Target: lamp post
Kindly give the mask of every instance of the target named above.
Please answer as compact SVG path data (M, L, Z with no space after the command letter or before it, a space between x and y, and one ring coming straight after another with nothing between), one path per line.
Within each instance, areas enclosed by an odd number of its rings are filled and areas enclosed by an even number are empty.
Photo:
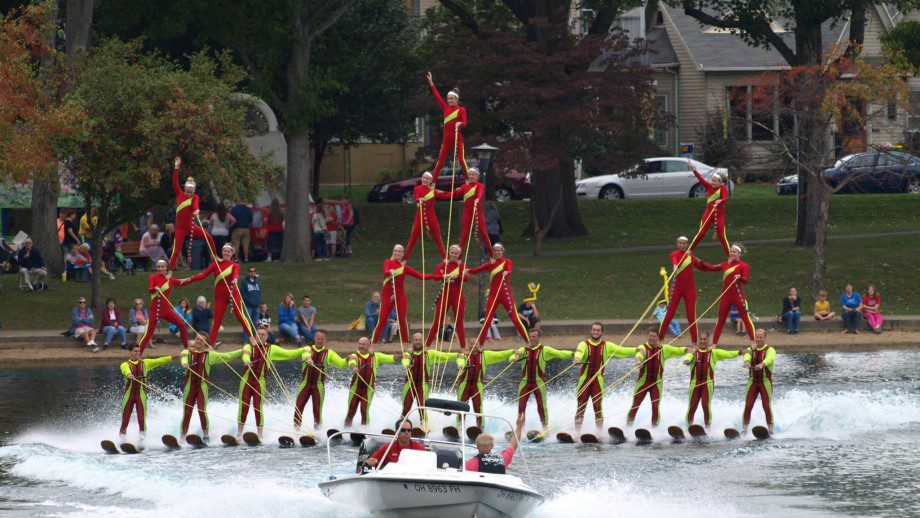
M492 146L487 143L483 143L472 148L471 151L475 152L478 159L479 168L482 181L485 187L485 194L484 199L490 200L494 198L494 165L492 159L498 148ZM478 288L478 309L477 314L482 314L484 310L485 278L485 273L481 273L479 277ZM486 253L482 245L480 248L480 265L484 262L486 257ZM484 206L478 210L486 210ZM488 326L490 323L484 322L483 324Z

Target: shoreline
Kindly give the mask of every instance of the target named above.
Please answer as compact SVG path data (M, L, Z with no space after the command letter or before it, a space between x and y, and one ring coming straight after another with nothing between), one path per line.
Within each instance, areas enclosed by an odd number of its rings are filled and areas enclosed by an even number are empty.
M767 343L776 348L778 354L789 353L859 352L893 349L920 348L920 331L888 331L878 335L867 332L856 335L833 332L812 332L796 335L790 335L780 331L769 332ZM52 361L54 366L67 366L119 364L127 359L127 352L116 345L111 346L108 350L92 353L74 341L58 347L29 347L0 349L0 372L5 368L42 368ZM542 338L543 343L558 349L574 349L579 342L585 339L584 335L547 335ZM146 357L177 356L182 349L178 344L157 344L155 349L147 351ZM736 349L748 345L748 340L726 330L719 347L725 349ZM497 350L522 347L524 342L505 335L504 341L487 341L485 349ZM344 356L357 350L355 343L331 339L326 346ZM399 342L376 344L375 351L390 354L402 352ZM639 345L645 340L634 335L624 344L631 346ZM682 337L673 344L681 347L689 344L689 337ZM221 350L234 350L242 345L226 343ZM607 335L604 339L618 343L622 337ZM450 351L457 351L457 342L450 345ZM292 344L280 343L282 347L293 348ZM447 351L449 345L445 343L440 350ZM402 348L409 349L409 344L404 344Z

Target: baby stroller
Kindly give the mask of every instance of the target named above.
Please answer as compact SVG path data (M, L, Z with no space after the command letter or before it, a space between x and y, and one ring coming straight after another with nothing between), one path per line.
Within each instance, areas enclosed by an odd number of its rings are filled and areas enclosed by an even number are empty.
M123 271L126 275L135 275L135 268L133 262L130 258L127 258L116 248L117 244L109 240L106 244L103 250L103 255L106 256L106 261L110 266L109 270L112 272L119 270Z

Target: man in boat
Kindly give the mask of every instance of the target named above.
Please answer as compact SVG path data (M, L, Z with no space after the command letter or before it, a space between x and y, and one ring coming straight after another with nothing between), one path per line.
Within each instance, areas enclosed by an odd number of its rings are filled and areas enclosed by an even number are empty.
M361 422L364 426L369 424L369 415L370 405L373 399L375 387L376 375L379 365L385 363L396 363L396 358L392 355L384 354L370 351L371 340L363 336L358 342L358 351L348 356L348 365L353 373L349 388L348 408L345 420L345 428L350 428L360 405L361 413Z
M604 420L602 406L604 387L604 374L605 368L611 357L627 358L635 356L637 351L636 347L625 347L603 341L604 328L602 322L594 322L591 326L589 332L589 339L578 344L574 353L573 364L582 364L576 392L577 408L575 416L575 425L577 432L581 429L588 400L592 401L596 424L598 429L602 429Z
M497 351L484 351L482 345L474 340L470 340L468 357L462 355L456 360L459 371L458 377L460 381L458 389L458 401L465 402L469 401L475 413L482 413L483 387L483 382L487 366L508 360L516 352L512 349ZM484 417L477 416L477 424L481 429L484 425Z
M318 428L322 422L322 413L325 391L325 383L327 376L327 369L331 367L342 369L347 368L347 361L334 351L325 347L327 335L325 330L320 329L315 332L314 345L306 347L303 355L302 378L296 402L294 417L294 426L299 430L301 426L303 412L308 401L312 400L312 409L314 420L314 428Z
M743 416L743 433L746 433L751 418L751 414L755 401L760 397L766 420L769 433L773 435L773 420L772 405L773 397L772 374L776 352L774 348L766 344L766 329L758 328L755 333L755 346L747 350L743 356L744 366L749 371Z
M506 469L511 462L519 443L524 423L524 415L520 414L517 419L517 423L514 435L511 439L510 445L499 454L492 453L494 445L494 438L488 434L480 434L476 439L476 446L479 453L465 462L465 471L469 471L498 474L505 474Z
M709 333L704 331L698 334L698 350L688 353L685 357L684 364L691 367L690 391L688 411L686 418L687 425L693 425L695 411L698 406L702 406L705 426L709 428L711 421L711 413L710 409L714 388L715 367L717 362L741 356L746 350L730 351L709 347Z
M412 351L404 353L402 363L406 374L402 391L403 403L401 416L405 417L411 409L414 400L418 405L423 405L428 396L429 390L428 382L431 374L431 366L457 360L459 354L439 351L435 349L425 349L425 337L420 333L415 333L412 337ZM423 412L422 420L427 421Z
M381 446L372 454L367 459L365 463L368 467L381 469L391 462L395 463L398 462L401 451L408 449L413 450L427 451L425 447L418 441L412 440L411 433L413 429L413 423L408 419L404 421L401 420L396 422L397 432L397 440Z
M647 330L647 342L637 347L636 360L636 366L640 367L638 379L635 385L633 402L627 417L627 425L631 425L646 395L650 397L652 408L652 426L657 426L659 422L659 403L662 396L662 391L665 360L682 356L692 349L685 347L676 347L666 344L660 344L658 336L658 326L650 326Z
M509 361L523 360L518 395L518 415L525 414L528 400L532 393L536 401L539 417L545 431L548 426L548 412L545 387L546 379L545 369L547 361L554 359L570 359L574 356L572 351L561 351L540 343L540 337L541 333L539 329L534 328L529 331L529 344L525 347L519 348Z
M210 373L212 365L222 362L226 363L233 359L242 358L243 349L226 352L219 352L212 350L208 350L207 344L203 335L197 334L191 349L182 349L180 361L185 373L183 393L183 413L180 442L184 443L189 427L193 412L197 405L202 431L203 440L207 441L209 437L209 422L207 414L207 406L209 393Z
M268 330L263 327L257 330L255 337L250 337L250 343L245 345L243 349L242 357L245 368L241 378L239 393L239 407L237 440L241 442L246 420L251 406L255 415L258 437L262 439L264 422L263 402L266 392L266 373L274 368L271 362L291 360L302 357L305 347L294 349L285 349L275 344L268 344Z
M132 413L136 413L140 436L140 441L144 441L146 430L146 407L147 399L146 388L148 383L147 378L147 373L154 369L168 364L172 361L172 357L168 356L152 359L142 359L140 345L132 344L129 350L129 359L121 364L120 369L125 380L123 400L121 413L122 419L119 433L121 442L125 442L125 437Z

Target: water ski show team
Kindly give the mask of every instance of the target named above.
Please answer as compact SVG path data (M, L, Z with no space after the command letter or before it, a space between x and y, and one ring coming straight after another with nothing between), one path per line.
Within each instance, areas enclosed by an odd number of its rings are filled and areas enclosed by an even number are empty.
M401 355L374 352L388 319L381 318L369 337L359 338L356 351L344 358L326 346L326 333L318 330L314 344L290 350L268 342L267 329L255 329L246 312L237 285L240 265L233 261L234 248L228 243L219 252L198 218L199 200L192 177L180 186L181 158L176 158L172 177L176 196L176 241L169 261L159 261L149 280L150 303L148 329L120 368L125 378L120 433L123 444L131 417L135 414L143 441L148 390L169 398L177 397L149 383L148 372L173 361L173 357L142 358L159 319L177 325L183 346L180 362L185 371L180 441L186 441L192 416L197 409L203 435L188 438L206 442L210 431L207 403L210 387L240 402L236 419L222 418L237 424L236 441L242 438L248 415L252 409L259 439L265 428L264 400L278 397L266 391L266 378L274 377L282 397L294 408L293 419L274 431L310 437L321 427L325 388L331 368L351 370L344 429L350 429L359 410L361 426L368 426L379 365L400 362L405 373L401 409L389 408L395 417L404 417L416 405L423 405L430 391L454 393L481 414L484 389L515 365L520 377L517 396L518 415L523 415L533 395L542 427L527 434L534 441L555 432L564 441L571 417L559 416L550 421L546 387L575 367L578 371L574 428L579 433L590 401L598 430L604 426L603 399L606 392L638 372L626 423L631 426L646 395L651 403L651 426L659 425L663 381L681 366L665 371L666 359L681 358L691 373L686 424L693 425L697 409L702 408L704 425L709 428L717 362L741 356L749 372L742 422L745 434L756 399L760 398L769 434L773 434L772 379L775 350L766 344L766 330L756 330L747 309L744 286L749 281L749 266L740 259L747 249L740 243L729 245L725 230L727 179L716 173L709 178L693 170L709 196L694 238L680 237L670 257L672 272L622 342L626 342L667 289L668 311L659 326L647 328L646 343L632 348L605 341L602 323L591 324L588 338L571 350L560 350L541 343L539 330L526 330L518 315L510 283L513 265L501 243L490 243L482 213L485 190L478 169L466 167L461 130L468 122L456 88L443 99L429 76L429 85L444 116L443 139L437 164L414 190L417 206L407 247L397 244L383 264L381 316L396 311ZM170 291L210 277L214 279L214 319L209 337L197 333L174 311ZM441 283L429 332L409 337L405 277ZM463 289L471 275L487 273L490 279L485 318L477 337L467 342L464 320L466 304ZM209 267L191 278L175 279L172 274L186 235L205 239L213 260ZM489 326L499 305L505 309L524 346L500 351L483 349ZM462 200L459 241L445 249L433 204L438 200ZM694 270L722 273L722 293L697 317ZM749 346L737 351L717 348L731 306L737 308L750 340ZM229 306L249 339L242 349L218 351L218 333ZM692 346L680 347L662 343L680 302L685 309ZM694 249L712 228L726 260L712 265L696 257ZM466 182L445 192L435 189L437 176L448 159L466 174ZM221 363L241 378L237 396L218 386L210 379L210 369ZM286 387L274 363L301 359L301 382L295 393ZM604 369L613 358L634 358L635 367L613 382L605 386ZM469 268L467 261L474 234L490 257L480 265ZM425 272L425 233L443 258L430 274ZM697 329L697 320L717 304L719 319L711 334ZM572 361L557 374L547 379L546 363L555 359ZM421 272L406 263L417 244L422 249ZM502 363L506 366L487 383L485 375L488 366ZM455 362L459 370L448 390L447 363ZM442 328L449 323L448 310L452 313L454 333L445 341ZM302 424L306 404L311 403L313 428ZM454 206L451 202L446 236L450 238ZM430 431L432 423L422 422L422 433ZM484 425L481 416L476 427L480 433ZM232 363L241 358L242 369ZM188 329L195 335L190 345Z

